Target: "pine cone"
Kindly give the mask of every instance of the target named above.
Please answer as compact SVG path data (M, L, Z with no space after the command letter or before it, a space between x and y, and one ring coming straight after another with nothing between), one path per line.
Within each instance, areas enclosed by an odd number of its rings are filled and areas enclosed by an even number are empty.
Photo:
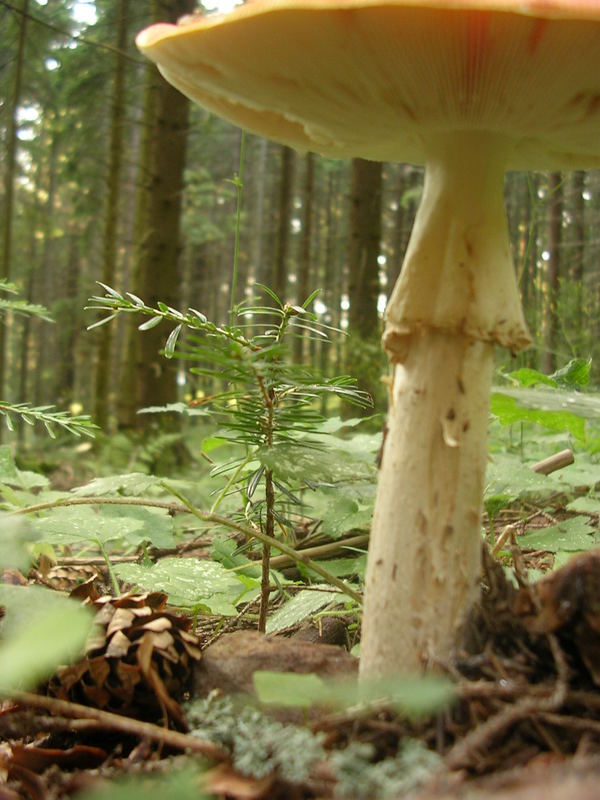
M98 610L95 619L96 627L86 646L85 657L75 664L60 668L48 685L48 692L54 696L141 719L169 723L182 730L186 729L185 719L178 702L190 684L194 664L201 656L197 637L189 632L190 620L164 610L168 596L159 592L140 595L127 594L118 598L104 597L92 601L89 605Z

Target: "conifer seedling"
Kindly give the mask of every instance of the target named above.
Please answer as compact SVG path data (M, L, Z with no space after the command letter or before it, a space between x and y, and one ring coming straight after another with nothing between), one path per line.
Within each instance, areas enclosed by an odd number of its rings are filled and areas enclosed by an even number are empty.
M482 492L487 455L487 423L495 344L516 352L530 342L520 305L503 206L503 177L506 169L570 169L600 167L600 2L585 0L255 0L225 15L188 17L179 25L154 25L137 36L138 47L158 65L165 78L192 99L242 127L297 148L336 157L355 157L426 164L425 189L402 270L387 307L384 343L394 369L392 396L370 547L360 673L369 677L417 669L450 652L457 629L477 594L480 570Z

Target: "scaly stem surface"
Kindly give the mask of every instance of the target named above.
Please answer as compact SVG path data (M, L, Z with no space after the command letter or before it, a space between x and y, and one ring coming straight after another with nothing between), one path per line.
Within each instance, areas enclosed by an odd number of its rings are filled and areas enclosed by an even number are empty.
M511 260L502 193L507 144L493 134L454 132L432 136L423 197L400 277L387 309L384 342L395 369L388 423L369 551L361 649L361 676L370 677L419 670L433 658L447 655L466 612L477 595L480 567L482 494L487 456L487 424L495 342L516 350L529 343Z

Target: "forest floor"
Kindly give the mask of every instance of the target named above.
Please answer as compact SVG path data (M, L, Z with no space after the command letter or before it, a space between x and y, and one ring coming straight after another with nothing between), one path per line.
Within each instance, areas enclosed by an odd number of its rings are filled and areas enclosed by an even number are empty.
M105 633L93 659L57 674L39 694L19 693L0 707L0 800L109 797L133 800L148 794L178 800L202 796L250 800L329 798L410 798L414 800L594 800L600 796L600 550L589 550L531 584L526 577L531 567L544 573L552 563L552 555L544 550L521 550L509 520L522 518L522 510L506 511L505 538L493 550L509 551L517 582L507 580L502 563L484 547L481 603L472 611L453 659L436 667L453 681L454 702L435 714L414 719L382 706L333 712L325 708L258 710L253 704L242 709L235 698L252 695L255 670L304 673L341 677L356 674L356 660L339 644L345 640L344 614L318 627L304 625L264 640L243 619L205 623L190 632L191 619L180 622L157 593L105 602L99 574L82 584L80 573L62 569L62 591L76 583L76 595L104 605ZM190 686L193 695L212 698L200 713L188 704ZM48 580L37 572L27 578L11 570L4 580ZM118 781L125 776L135 780L117 792ZM555 507L552 518L568 518L568 512ZM307 768L301 762L313 747L315 755ZM203 714L213 722L196 724ZM145 784L148 775L159 783Z

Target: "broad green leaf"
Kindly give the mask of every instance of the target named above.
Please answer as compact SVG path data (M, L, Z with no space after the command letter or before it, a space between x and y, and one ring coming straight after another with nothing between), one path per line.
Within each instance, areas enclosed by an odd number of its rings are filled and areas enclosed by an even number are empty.
M345 441L337 448L329 447L325 450L325 445L320 444L320 450L287 443L257 450L256 456L264 466L271 469L276 479L292 486L298 486L305 482L310 484L322 481L333 483L348 480L374 480L376 472L376 466L374 454L360 446L349 445L347 449Z
M172 605L190 608L204 605L211 613L232 616L236 614L235 605L241 598L245 591L243 583L233 574L217 562L202 560L194 558L172 558L163 558L154 565L146 566L135 564L119 564L115 566L115 571L122 580L140 587L145 590L166 592Z
M25 544L32 539L33 535L28 520L21 516L12 516L1 514L0 519L0 569L7 567L15 567L24 571L28 569L31 559Z
M0 644L0 693L9 695L11 690L33 688L42 680L49 677L60 664L68 662L81 652L92 625L92 614L78 603L41 587L24 587L0 585L0 604L6 608L6 617L2 625L2 640Z
M556 476L556 480L559 485L563 483L563 492L566 487L574 487L579 489L583 487L589 488L593 488L600 485L600 464L596 464L592 462L586 461L582 458L578 457L576 462L561 470Z
M348 419L343 419L338 416L329 417L329 418L317 425L317 429L320 433L327 434L334 434L339 432L339 430L353 428L367 422L371 422L377 415L374 416ZM381 434L377 434L379 438L377 445L377 449L381 442Z
M335 539L352 529L369 528L372 519L373 509L372 504L360 505L353 499L340 492L333 491L327 492L331 501L322 517L322 525L324 532Z
M571 413L586 419L600 419L600 393L585 393L572 390L544 388L519 388L501 387L496 393L513 398L521 407L541 411L562 411Z
M12 479L17 478L17 469L12 456L10 446L8 445L0 445L0 481L9 483L13 483Z
M375 703L389 705L410 716L420 716L430 714L446 706L452 701L454 694L452 682L443 676L428 676L418 677L406 676L381 680L341 680L329 681L312 674L304 674L257 671L253 675L254 684L259 700L266 704L295 706L306 708L316 704L341 709L363 704L371 705Z
M79 496L101 496L113 494L132 495L139 496L146 495L151 488L161 485L161 479L153 476L142 473L129 473L127 474L117 475L101 478L97 478L86 484L72 490L72 494Z
M515 456L499 453L494 455L493 459L487 466L485 490L484 496L486 503L496 498L508 501L533 496L540 498L548 497L564 489L552 476L546 476L536 473L529 467L521 463L520 459Z
M533 386L539 384L544 384L556 388L558 383L543 373L531 368L522 368L512 372L510 372L508 376L519 383L519 385L524 387Z
M266 630L268 635L294 626L310 617L332 602L345 602L349 600L347 596L328 591L319 591L317 586L314 590L305 589L300 591L277 610L267 621Z
M585 439L585 420L570 411L563 411L545 410L539 407L531 408L520 404L521 396L509 396L505 392L493 394L491 400L491 411L500 421L504 425L510 425L516 422L524 421L539 425L554 431L567 431L574 437L581 440Z
M202 791L203 781L201 771L192 767L179 768L174 764L162 774L156 775L140 773L130 777L103 782L101 787L88 790L77 794L78 800L149 800L153 798L167 798L171 800L210 800L208 795Z
M565 366L553 373L550 377L560 384L567 386L586 386L589 382L592 359L576 358L570 361Z
M566 505L567 510L571 511L594 514L600 514L600 498L595 496L583 496L577 498Z
M556 525L520 536L517 543L522 547L545 550L552 552L556 552L560 550L569 552L578 551L585 551L597 545L599 540L598 531L590 525L588 517L578 516L563 521Z
M333 575L337 577L343 577L356 575L364 579L366 564L366 553L353 558L335 558L316 562ZM307 573L317 575L313 573L308 568Z
M147 542L154 543L152 536L156 539L157 546L172 546L172 520L165 511L160 510L156 513L142 507L124 507L112 508L101 507L97 512L90 506L61 507L51 511L45 516L32 520L32 526L38 538L53 545L69 545L77 543L98 541L102 544L122 540L134 546Z
M23 490L40 489L48 488L50 484L48 478L38 473L31 471L27 471L17 470L16 480L12 481L13 485Z
M302 674L287 672L256 671L253 675L253 681L256 693L260 702L264 704L308 709L324 700L328 696L327 686L324 680L314 673Z
M175 543L173 535L173 518L166 509L137 506L99 506L99 514L113 522L117 528L122 525L123 519L135 523L137 527L131 531L126 531L123 535L123 539L130 544L136 546L143 542L159 549L165 549L174 547Z
M222 437L214 436L206 437L202 440L202 449L205 453L209 453L216 449L221 447L229 443L227 439Z

